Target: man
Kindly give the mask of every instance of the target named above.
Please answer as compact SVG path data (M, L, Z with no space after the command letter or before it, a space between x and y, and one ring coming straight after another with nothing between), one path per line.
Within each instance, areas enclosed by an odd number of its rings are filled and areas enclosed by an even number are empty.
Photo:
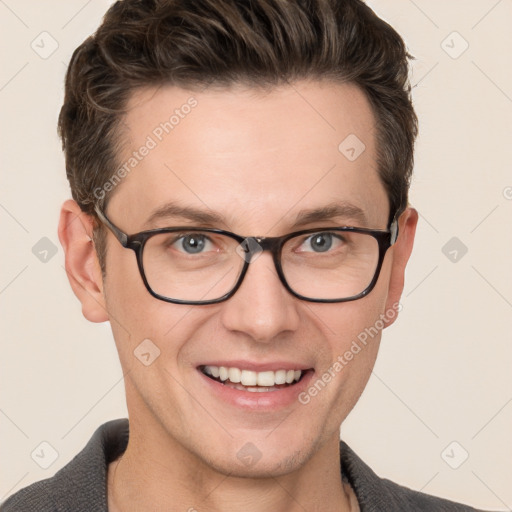
M409 490L375 475L339 437L340 427L363 391L375 362L382 330L396 319L418 216L406 201L418 123L409 96L407 52L400 36L359 0L282 1L198 0L122 0L111 7L98 31L76 50L68 69L65 100L59 122L73 198L63 205L58 233L66 255L66 272L86 318L93 322L110 321L124 373L129 420L115 420L100 427L84 450L52 478L29 486L9 499L2 510L217 511L402 511L406 510L459 511L475 509Z

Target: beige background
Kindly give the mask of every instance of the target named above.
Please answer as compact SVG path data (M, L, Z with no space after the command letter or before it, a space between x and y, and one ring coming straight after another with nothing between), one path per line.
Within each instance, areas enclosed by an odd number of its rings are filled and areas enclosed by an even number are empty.
M512 307L512 146L511 142L512 98L511 33L512 4L511 0L371 0L370 5L402 34L416 59L412 79L421 128L411 200L421 215L416 246L407 276L402 312L398 323L385 332L378 364L362 399L342 429L342 436L377 473L413 488L493 510L512 509L512 336L510 331ZM126 415L120 368L108 325L90 324L84 319L64 273L61 247L43 263L32 251L48 250L46 238L58 246L56 227L60 203L69 196L55 123L62 100L64 71L74 48L95 29L110 2L103 0L44 1L2 0L0 4L2 54L4 59L0 74L2 181L0 205L3 238L0 283L0 304L3 326L0 366L0 420L1 438L0 499L37 480L51 476L81 449L92 433L102 422ZM41 442L48 442L59 455L46 470L35 462L50 464L53 451ZM469 458L457 469L450 468L460 463L467 451ZM446 243L454 237L458 239L443 251Z

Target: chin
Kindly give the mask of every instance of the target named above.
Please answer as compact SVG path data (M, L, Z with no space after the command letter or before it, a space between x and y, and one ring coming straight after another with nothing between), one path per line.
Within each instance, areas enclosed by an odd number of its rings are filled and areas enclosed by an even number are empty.
M295 430L296 439L288 435L284 429L279 436L276 432L268 431L246 433L233 437L222 446L218 442L216 446L200 444L195 444L194 454L211 468L221 474L233 477L258 479L278 477L283 476L298 470L307 463L318 449L320 438L314 439L301 434L301 430Z
M260 450L250 443L246 443L239 451L234 453L231 457L215 457L211 460L204 460L210 467L219 473L234 478L264 479L281 477L299 469L306 463L310 456L302 450L284 454L282 447L279 454L265 454L265 448Z

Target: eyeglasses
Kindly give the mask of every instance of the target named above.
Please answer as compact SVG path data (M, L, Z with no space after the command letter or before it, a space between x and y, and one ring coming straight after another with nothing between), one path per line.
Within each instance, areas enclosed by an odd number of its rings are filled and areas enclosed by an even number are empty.
M109 228L122 246L135 252L141 277L149 293L156 298L170 303L200 305L219 303L232 297L241 284L250 264L264 251L271 251L277 273L284 287L294 296L305 301L323 303L347 302L361 298L369 294L377 282L386 251L395 243L398 235L398 220L394 218L388 230L374 230L352 227L333 227L309 229L295 232L279 237L244 237L225 230L193 227L176 227L150 230L128 235L114 225L97 205L96 212L101 222Z

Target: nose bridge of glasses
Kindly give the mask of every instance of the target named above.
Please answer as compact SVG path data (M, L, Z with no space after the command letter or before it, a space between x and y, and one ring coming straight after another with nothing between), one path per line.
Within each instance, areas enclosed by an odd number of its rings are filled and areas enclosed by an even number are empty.
M280 239L272 237L261 237L257 236L255 237L247 237L242 241L237 249L237 251L247 263L251 263L253 261L264 251L270 251L274 257L278 248Z

